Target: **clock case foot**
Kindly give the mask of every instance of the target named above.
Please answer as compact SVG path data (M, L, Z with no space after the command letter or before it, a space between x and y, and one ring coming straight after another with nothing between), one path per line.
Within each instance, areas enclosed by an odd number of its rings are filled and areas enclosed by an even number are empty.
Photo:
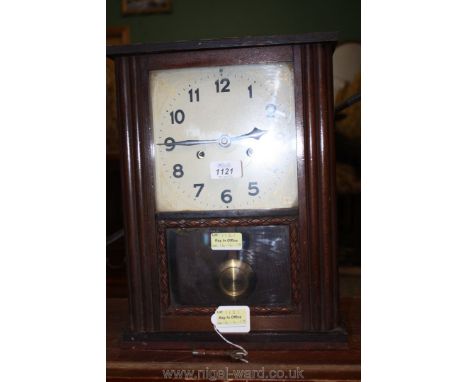
M254 332L247 334L224 334L227 339L246 348L248 350L312 350L345 349L348 347L348 337L345 328L338 328L334 330L323 332ZM185 350L208 349L232 349L232 347L223 341L216 333L200 332L162 332L132 333L128 332L123 334L121 346L125 347L150 349L159 350Z

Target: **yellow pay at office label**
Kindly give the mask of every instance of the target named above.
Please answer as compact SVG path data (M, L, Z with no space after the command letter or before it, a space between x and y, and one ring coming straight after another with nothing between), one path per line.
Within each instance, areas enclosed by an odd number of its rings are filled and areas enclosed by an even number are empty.
M211 250L242 250L242 233L236 232L224 232L222 233L211 233Z

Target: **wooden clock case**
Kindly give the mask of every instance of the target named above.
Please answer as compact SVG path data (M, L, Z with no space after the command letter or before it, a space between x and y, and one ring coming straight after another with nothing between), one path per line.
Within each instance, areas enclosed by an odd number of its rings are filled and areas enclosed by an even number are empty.
M170 43L140 44L107 47L107 56L115 60L117 87L118 111L121 134L121 162L129 293L130 327L124 338L130 341L146 341L158 348L191 349L199 345L206 349L226 346L213 331L210 318L216 307L197 306L175 307L171 305L169 289L165 229L175 228L284 225L289 226L292 304L285 307L251 306L251 333L242 335L228 335L234 340L244 344L249 348L293 348L342 347L346 340L346 332L340 324L338 308L338 277L337 262L335 173L333 87L332 78L332 57L337 37L335 33L313 33L291 36L257 37ZM155 201L154 157L151 151L153 136L150 114L149 75L150 70L189 67L220 66L278 62L291 62L294 69L296 126L297 130L298 209L286 211L224 211L156 214Z

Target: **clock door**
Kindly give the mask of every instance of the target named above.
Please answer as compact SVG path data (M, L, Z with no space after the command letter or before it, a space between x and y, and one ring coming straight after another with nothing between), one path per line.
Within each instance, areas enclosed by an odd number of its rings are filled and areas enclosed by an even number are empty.
M150 98L155 157L156 201L157 212L179 212L280 209L297 207L297 154L293 70L291 61L282 63L230 65L159 70L150 71Z
M253 330L302 330L300 281L298 271L301 260L298 249L298 178L295 79L291 47L258 49L259 58L251 54L239 62L238 52L228 51L213 52L210 64L198 62L196 53L188 61L183 54L166 55L149 61L147 74L151 131L153 135L154 193L158 244L161 322L165 330L212 331L210 316L219 305L249 305Z

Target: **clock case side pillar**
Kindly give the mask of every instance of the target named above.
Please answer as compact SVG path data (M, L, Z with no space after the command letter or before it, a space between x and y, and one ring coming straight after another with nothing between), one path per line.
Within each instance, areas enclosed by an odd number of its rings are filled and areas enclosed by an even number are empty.
M149 193L144 191L149 187L154 188L154 178L145 164L149 161L145 156L152 155L144 147L144 143L149 141L147 135L151 133L143 128L148 124L142 119L145 114L145 103L140 101L139 90L143 79L139 78L141 59L133 56L115 58L118 112L118 120L120 132L122 190L124 209L124 229L125 233L130 322L129 330L133 333L159 330L159 289L157 279L157 269L154 212L154 201Z
M305 170L307 174L306 191L307 208L300 220L307 221L304 236L307 241L306 250L308 254L310 278L310 305L311 309L310 322L311 329L323 331L340 330L338 287L336 206L335 173L334 114L332 59L335 43L322 43L318 44L305 44L295 47L295 55L301 57L301 70L303 78L304 132L304 154Z

